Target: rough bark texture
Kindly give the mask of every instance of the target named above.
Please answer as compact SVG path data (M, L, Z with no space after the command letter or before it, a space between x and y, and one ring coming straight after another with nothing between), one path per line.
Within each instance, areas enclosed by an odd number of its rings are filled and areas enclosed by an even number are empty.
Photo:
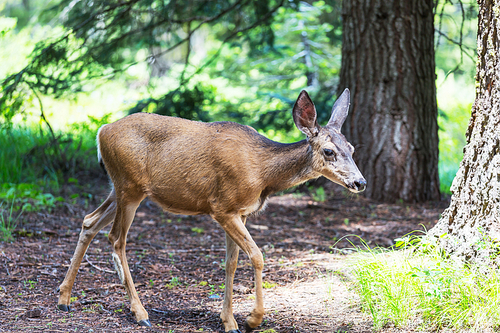
M437 113L435 80L434 39L432 0L343 0L343 36L342 65L339 89L350 88L352 93L351 110L343 130L348 140L356 146L355 160L368 183L366 195L375 200L390 202L402 199L407 202L419 202L439 199Z
M435 236L447 235L441 239L446 251L462 258L474 261L482 261L492 259L500 264L498 243L500 239L500 86L499 76L500 72L500 36L500 0L480 1L479 23L478 30L478 59L476 79L476 99L472 108L472 112L466 136L467 143L464 149L464 157L451 188L453 194L450 205L438 223L429 233Z

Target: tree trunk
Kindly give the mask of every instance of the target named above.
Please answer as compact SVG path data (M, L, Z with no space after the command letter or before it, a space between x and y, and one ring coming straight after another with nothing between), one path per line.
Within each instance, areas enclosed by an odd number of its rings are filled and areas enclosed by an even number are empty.
M499 77L500 69L500 42L498 32L500 28L500 0L479 0L478 53L478 58L476 80L476 98L472 107L472 111L466 136L467 143L464 149L464 156L451 188L453 193L449 207L443 214L438 223L429 233L440 238L446 251L464 259L475 261L482 261L492 259L500 264L498 243L500 239L500 81Z
M347 87L351 89L351 109L343 130L347 138L356 148L355 159L368 184L366 192L367 197L380 201L389 202L400 200L407 202L419 202L439 199L437 106L436 101L433 12L433 0L343 0L343 32L342 63L339 92Z

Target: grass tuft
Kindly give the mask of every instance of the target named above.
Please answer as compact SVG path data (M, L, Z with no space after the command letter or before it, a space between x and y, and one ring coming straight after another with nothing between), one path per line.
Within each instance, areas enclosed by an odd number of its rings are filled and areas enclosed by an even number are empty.
M17 222L22 213L22 211L14 218L14 201L13 199L10 208L5 209L3 208L4 202L0 203L0 242L10 242L14 240L13 233L17 225Z
M396 240L400 250L369 249L368 247L354 256L351 267L355 283L355 290L360 294L363 310L371 315L376 329L380 330L388 324L392 324L399 328L416 327L429 330L440 330L441 328L466 329L477 332L483 332L488 329L493 329L500 326L500 272L497 268L473 266L446 257L436 245L424 237L410 236Z

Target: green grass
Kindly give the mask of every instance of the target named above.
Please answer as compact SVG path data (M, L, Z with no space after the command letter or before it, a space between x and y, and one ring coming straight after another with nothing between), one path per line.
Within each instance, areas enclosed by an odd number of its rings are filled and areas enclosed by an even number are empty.
M399 240L398 245L406 247L402 250L371 250L361 251L354 257L351 266L355 289L360 295L363 310L371 315L376 329L381 330L389 323L401 328L415 327L426 330L439 330L444 327L454 329L468 329L474 332L482 332L487 329L498 329L500 322L500 271L496 268L471 266L445 258L434 244L417 237L408 237Z
M95 171L100 172L96 156L96 149L95 138L98 128L109 121L109 115L100 119L89 117L88 121L68 126L65 131L56 131L53 136L48 130L41 130L39 125L28 126L24 125L0 126L0 181L0 241L13 241L13 233L16 227L18 218L22 214L16 212L41 211L39 210L50 211L65 199L59 196L63 184L78 183L76 176Z
M22 210L15 218L14 213L14 201L12 201L10 206L4 202L0 203L0 242L9 242L14 240L13 233L17 225L17 222L22 213ZM8 207L4 208L4 206L5 205Z
M0 183L18 183L25 179L33 180L40 176L41 174L40 170L26 167L25 161L31 147L37 145L40 140L39 136L34 128L17 127L8 129L6 128L0 129L0 152Z
M53 187L57 187L58 182L65 181L79 172L90 170L97 166L95 137L99 127L109 122L110 115L108 115L100 119L89 116L86 122L68 125L64 131L55 131L54 136L46 129L42 130L36 125L31 126L25 125L13 125L9 127L0 127L0 174L0 184L40 183L49 184Z

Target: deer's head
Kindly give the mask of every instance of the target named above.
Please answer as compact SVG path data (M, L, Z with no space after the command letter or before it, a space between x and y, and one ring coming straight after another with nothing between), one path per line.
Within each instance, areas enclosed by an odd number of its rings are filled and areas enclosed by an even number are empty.
M296 125L306 136L311 148L313 156L313 166L314 170L332 181L348 189L352 192L356 193L364 191L366 187L366 181L360 172L352 157L354 152L353 146L349 143L341 132L341 128L347 116L350 102L350 94L347 88L339 98L338 98L333 107L331 117L327 125L324 127L319 126L317 122L317 115L315 107L312 101L306 91L301 91L293 109L293 118Z

